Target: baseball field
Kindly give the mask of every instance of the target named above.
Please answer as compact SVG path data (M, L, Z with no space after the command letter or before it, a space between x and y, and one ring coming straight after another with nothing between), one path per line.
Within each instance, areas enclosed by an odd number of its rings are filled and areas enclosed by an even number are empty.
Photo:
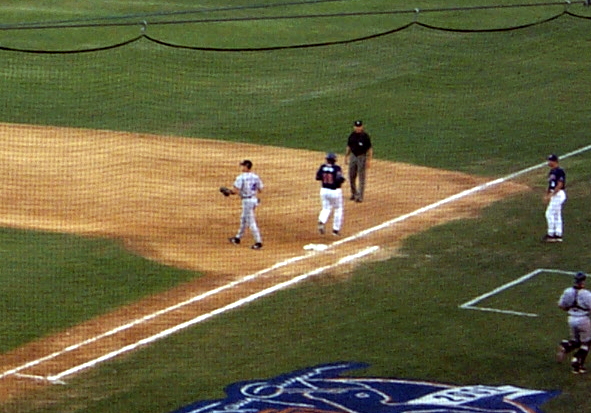
M565 315L555 306L561 291L571 285L573 272L591 271L590 112L589 46L591 41L591 9L581 2L551 3L479 0L410 2L397 0L272 2L222 1L84 1L44 4L27 0L0 4L1 94L5 103L0 114L0 297L0 411L5 412L322 412L531 412L559 413L591 411L591 376L571 374L568 363L555 363L555 346L568 335ZM355 120L362 118L376 150L364 203L346 202L344 227L339 238L315 232L320 200L314 174L328 150L338 154L341 165L347 137ZM263 250L251 251L249 233L240 247L227 242L238 228L240 201L220 195L218 187L231 185L244 158L250 158L266 186L256 213L263 237ZM545 229L543 196L548 171L545 158L556 152L568 175L564 243L541 244ZM387 381L450 391L426 402L405 387L376 409L367 396ZM338 380L309 383L314 374L293 373L332 363L362 363ZM363 380L363 402L335 396L353 387ZM256 382L260 392L235 391L234 383Z

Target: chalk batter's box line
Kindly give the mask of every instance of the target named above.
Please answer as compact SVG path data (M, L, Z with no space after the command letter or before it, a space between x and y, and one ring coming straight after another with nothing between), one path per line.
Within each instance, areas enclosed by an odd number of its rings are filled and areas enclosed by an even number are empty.
M537 317L539 314L514 311L495 308L475 306L480 302L488 298L501 293L517 285L525 282L542 273L553 273L574 276L576 272L552 269L537 269L515 280L501 286L489 292L475 298L459 306L460 308L465 309L499 313L521 316L528 317Z

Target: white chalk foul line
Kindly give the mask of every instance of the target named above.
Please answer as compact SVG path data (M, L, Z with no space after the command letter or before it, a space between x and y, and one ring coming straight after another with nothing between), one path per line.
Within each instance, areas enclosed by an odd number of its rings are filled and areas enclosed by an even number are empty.
M17 367L6 371L0 374L0 379L38 365L67 353L74 351L80 348L121 332L160 316L191 304L217 294L225 290L233 288L238 285L252 280L272 271L291 264L309 257L310 254L296 257L277 263L272 266L234 281L181 302L132 321L123 325L119 326L104 333L90 338L62 349L40 358L26 363Z
M141 346L151 343L215 316L249 303L275 292L300 282L306 279L368 255L380 250L378 246L372 246L352 255L340 259L337 263L317 268L311 271L265 289L246 297L185 322L138 341L97 358L52 376L46 378L50 381L57 381L63 378L91 367L122 354L136 349Z
M497 179L466 190L406 214L385 222L381 224L365 230L346 238L335 242L330 246L335 246L361 238L370 234L388 227L392 225L406 220L460 199L466 197L475 193L480 192L540 168L547 166L545 162L524 169ZM591 149L591 145L589 145L560 156L561 160L587 151Z
M507 310L496 308L476 306L478 303L488 298L503 292L508 289L524 282L542 273L553 273L570 275L571 276L576 274L575 272L569 271L550 269L537 269L529 273L497 288L491 291L481 295L459 306L461 309L475 310L487 312L492 312L506 314L529 317L537 317L539 314Z
M159 316L221 292L258 277L274 270L314 256L316 251L280 262L268 268L242 278L187 300L133 321L109 331L68 347L4 372L0 374L0 379L18 373L23 370L30 368L74 350L125 330ZM331 244L329 248L353 241L385 228L443 205L500 184L514 178L545 166L547 163L541 163L459 193L401 216L360 232L352 236L344 238ZM591 150L591 144L563 155L559 158L563 159Z

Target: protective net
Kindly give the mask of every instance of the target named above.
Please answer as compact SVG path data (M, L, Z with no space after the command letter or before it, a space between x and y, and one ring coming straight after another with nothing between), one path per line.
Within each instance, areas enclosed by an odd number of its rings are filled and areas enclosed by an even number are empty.
M476 19L460 29L437 26L437 18L426 24L403 18L373 16L361 30L359 16L343 16L351 35L334 30L327 40L311 23L301 42L289 43L294 27L274 22L278 46L269 47L270 38L257 39L257 30L249 30L244 43L258 43L253 47L235 48L243 31L217 27L193 35L191 24L152 29L138 36L135 32L119 43L101 45L89 30L72 40L69 31L30 30L48 38L48 49L29 50L24 44L0 49L0 94L4 102L0 117L0 225L7 227L95 235L120 240L125 250L171 266L223 275L250 274L301 253L308 244L329 244L405 216L372 239L372 245L397 246L404 237L448 220L473 215L477 209L524 187L510 185L439 208L421 209L487 181L464 172L499 176L539 161L554 136L568 132L572 148L587 142L589 82L573 83L587 65L587 20L563 14L537 19L538 27L522 19L505 28L473 29L481 22ZM51 245L51 253L27 267L30 290L59 291L72 298L65 306L72 309L72 318L59 318L59 305L48 305L55 310L47 314L41 302L4 324L10 336L30 319L46 318L7 345L16 347L34 337L107 311L105 302L114 307L168 287L190 277L137 262L109 244L5 230L0 235L10 251L22 251L22 238L38 252ZM323 239L316 229L321 205L314 176L326 152L337 152L337 162L342 165L347 136L355 119L362 119L375 142L376 154L363 203L349 203L349 187L345 183L345 218L339 236L332 239L330 221ZM237 232L241 213L239 200L222 197L218 187L232 185L244 158L252 160L265 185L257 215L266 254L253 258L248 230L239 247L228 242ZM85 300L75 301L72 284L82 273L92 275L84 282ZM28 292L15 297L15 306L29 307ZM218 47L197 47L199 38ZM21 273L10 281L22 288ZM51 278L43 278L47 267L52 267ZM284 272L313 270L304 266ZM109 33L108 39L119 38L119 33ZM118 268L109 268L111 258Z

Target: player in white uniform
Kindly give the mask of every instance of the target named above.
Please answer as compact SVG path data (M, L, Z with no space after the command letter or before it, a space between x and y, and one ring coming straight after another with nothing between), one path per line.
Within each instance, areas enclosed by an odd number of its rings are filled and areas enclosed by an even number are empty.
M259 176L251 171L253 163L249 160L245 160L240 163L242 173L238 175L233 185L232 194L238 194L242 200L242 211L239 229L235 237L229 238L230 242L236 245L239 244L247 228L249 228L255 241L251 248L257 250L262 248L262 238L255 217L255 210L259 202L258 195L263 190L263 184Z
M568 312L568 324L570 332L570 339L561 341L557 354L557 360L562 361L567 354L574 350L575 352L571 361L572 371L575 374L581 374L586 372L584 365L587 356L589 352L589 347L591 343L591 322L589 315L591 308L591 292L585 289L586 274L579 272L575 275L573 286L564 290L558 302L558 306L564 311Z
M545 201L547 204L545 215L547 223L547 232L543 239L544 242L562 242L563 238L563 228L562 211L563 205L566 200L566 173L559 165L558 157L553 154L548 157L548 166L551 168L548 174L548 187L545 196Z
M334 209L333 226L333 235L338 236L341 229L343 218L343 199L341 185L345 180L340 166L336 165L336 154L329 152L326 156L326 163L321 165L316 174L316 180L321 181L321 188L320 193L322 208L318 218L318 230L321 234L325 234L325 225L328 220L333 209Z

